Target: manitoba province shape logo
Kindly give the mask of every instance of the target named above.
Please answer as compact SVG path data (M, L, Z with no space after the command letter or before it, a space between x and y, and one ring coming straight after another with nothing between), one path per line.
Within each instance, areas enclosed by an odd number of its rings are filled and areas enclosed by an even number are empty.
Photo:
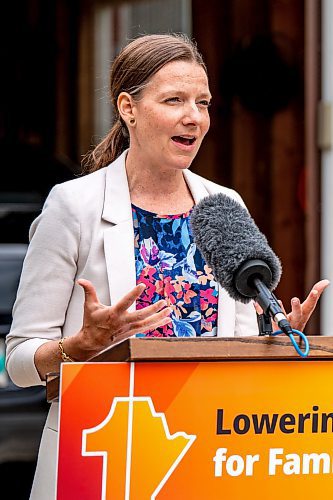
M156 413L151 397L134 397L134 363L131 363L130 397L114 397L108 416L102 422L92 428L83 430L82 445L82 456L103 456L102 483L102 500L117 499L133 500L138 499L150 499L154 500L197 437L181 431L171 435L168 426L164 413Z

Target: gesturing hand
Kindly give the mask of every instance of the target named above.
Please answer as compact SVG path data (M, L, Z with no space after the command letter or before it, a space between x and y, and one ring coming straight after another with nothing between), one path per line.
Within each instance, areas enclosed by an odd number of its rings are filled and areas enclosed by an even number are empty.
M325 279L318 282L313 286L310 292L305 300L301 303L299 298L295 297L291 300L291 312L287 314L287 318L294 329L298 330L303 331L314 310L321 295L326 288L329 284L329 281Z
M93 285L89 280L81 279L77 282L84 290L85 296L83 324L81 330L77 335L82 347L89 352L98 353L113 344L130 337L138 333L142 333L162 326L171 321L170 314L172 308L166 307L166 303L163 299L145 308L132 312L128 311L129 307L134 303L145 289L145 284L139 284L121 299L117 304L110 306L106 306L99 301L96 291Z
M295 297L291 299L291 313L286 313L283 305L281 301L278 301L289 322L292 328L301 331L303 331L314 310L321 295L330 283L327 279L317 282L313 287L305 300L301 303L299 298ZM263 312L261 307L257 303L253 303L258 314L262 314ZM272 321L273 330L278 330L278 326Z

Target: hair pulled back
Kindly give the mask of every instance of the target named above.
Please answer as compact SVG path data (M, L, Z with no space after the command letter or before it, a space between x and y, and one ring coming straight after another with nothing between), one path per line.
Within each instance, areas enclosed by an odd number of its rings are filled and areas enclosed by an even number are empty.
M140 97L141 93L151 79L163 66L173 61L182 60L199 63L207 73L206 67L195 43L184 34L157 34L145 35L138 37L125 46L113 62L110 75L110 95L114 113L114 123L110 131L102 141L90 152L83 158L83 167L84 173L90 173L106 166L117 158L129 145L129 136L127 128L118 111L117 102L118 97L121 92L127 92L137 101Z

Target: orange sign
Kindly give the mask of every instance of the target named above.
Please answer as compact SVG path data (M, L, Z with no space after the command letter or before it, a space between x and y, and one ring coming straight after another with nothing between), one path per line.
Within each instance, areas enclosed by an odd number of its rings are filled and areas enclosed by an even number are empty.
M282 497L312 499L315 495L329 499L333 493L333 366L332 361L244 362L194 362L63 364L61 376L59 451L57 500L107 500L112 499L138 500L155 499L190 500L239 499L248 498L278 500Z

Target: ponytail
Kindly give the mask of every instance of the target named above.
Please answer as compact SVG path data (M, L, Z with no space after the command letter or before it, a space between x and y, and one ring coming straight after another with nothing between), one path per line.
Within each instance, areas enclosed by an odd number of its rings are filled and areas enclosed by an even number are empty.
M129 147L129 137L127 129L124 123L123 123L119 117L109 132L103 140L91 151L84 156L82 163L82 173L85 174L91 173L106 166L115 160L123 151Z

